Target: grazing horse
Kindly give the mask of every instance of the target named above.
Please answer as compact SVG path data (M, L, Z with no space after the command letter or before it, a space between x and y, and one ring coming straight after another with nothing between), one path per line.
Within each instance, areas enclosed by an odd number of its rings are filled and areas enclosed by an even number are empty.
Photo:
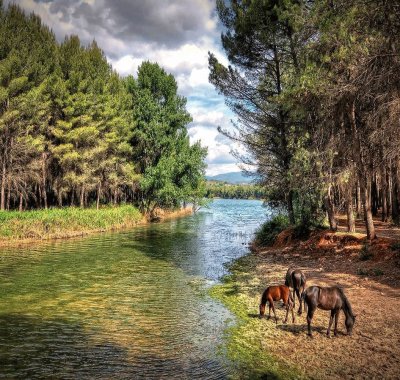
M306 282L306 278L304 274L301 270L292 268L288 268L285 279L285 285L293 288L293 295L294 305L292 306L295 306L295 294L296 294L299 301L299 304L298 315L302 315L302 300L301 295L304 290L305 290Z
M282 323L286 323L288 318L289 308L292 312L292 321L294 324L295 320L293 309L294 302L292 297L290 293L290 289L284 285L279 286L271 286L266 289L263 293L259 307L260 313L260 319L265 313L265 309L267 301L269 302L269 313L268 318L272 317L271 316L271 307L274 313L276 323L277 323L277 319L274 305L274 301L282 300L286 308L286 315L285 319Z
M354 315L350 304L342 289L336 286L332 287L328 287L310 286L302 294L302 298L304 298L305 304L308 308L307 318L308 328L308 335L312 337L311 328L311 322L315 311L317 307L323 310L330 310L331 312L329 324L327 332L327 336L330 337L330 330L335 317L335 322L334 335L337 336L337 327L340 310L343 310L346 318L345 323L348 335L351 335L356 316Z

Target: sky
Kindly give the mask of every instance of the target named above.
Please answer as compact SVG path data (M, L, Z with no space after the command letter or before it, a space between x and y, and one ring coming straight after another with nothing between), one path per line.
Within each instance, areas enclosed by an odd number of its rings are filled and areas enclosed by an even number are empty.
M174 75L178 83L179 93L187 98L187 107L194 121L187 126L191 142L200 140L202 146L208 147L206 174L211 175L240 170L235 159L230 153L232 149L242 151L242 149L217 131L218 126L231 131L234 116L225 104L223 98L208 81L208 51L213 52L222 63L228 63L222 49L220 41L221 29L215 9L215 0L6 0L5 4L12 2L19 5L28 12L33 11L40 16L43 22L52 28L58 40L62 41L66 35L74 34L79 36L83 44L89 44L94 38L103 50L112 66L123 76L131 74L136 76L137 69L141 62L147 60L158 63L169 73Z

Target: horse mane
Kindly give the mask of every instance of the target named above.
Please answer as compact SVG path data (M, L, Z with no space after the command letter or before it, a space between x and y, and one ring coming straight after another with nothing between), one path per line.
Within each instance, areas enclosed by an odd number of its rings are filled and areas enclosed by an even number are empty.
M348 313L351 317L354 317L354 314L353 314L351 305L348 299L344 293L343 289L339 287L336 288L341 296L343 303L343 309L346 314Z

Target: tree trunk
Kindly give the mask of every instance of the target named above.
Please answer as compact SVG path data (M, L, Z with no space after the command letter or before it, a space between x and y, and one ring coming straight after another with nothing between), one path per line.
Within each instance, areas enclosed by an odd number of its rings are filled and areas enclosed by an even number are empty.
M1 199L0 204L0 208L1 210L5 210L5 193L6 175L6 167L5 156L3 157L2 174L1 189L1 193L0 197Z
M393 182L391 174L391 166L388 166L386 169L386 173L387 193L387 217L390 218L392 217L392 204L393 206L392 194Z
M47 209L48 207L47 199L46 182L46 161L47 155L44 151L42 154L42 180L43 194L42 192L43 198L44 208Z
M22 212L23 210L23 196L22 192L20 192L19 199L19 211Z
M325 206L328 216L329 223L331 231L337 231L337 222L335 218L334 203L333 205L331 190L331 185L329 185L327 194L324 199L324 202Z
M375 239L376 237L372 214L371 205L371 179L370 175L365 173L364 178L360 178L361 187L361 191L362 201L364 209L364 217L367 233L367 238L370 240Z
M353 196L352 187L349 183L346 189L346 204L347 224L347 231L350 232L355 232L355 223L353 211Z
M288 195L287 202L288 215L290 224L293 225L297 222L295 220L294 207L293 202L294 194L292 190L290 190Z
M10 209L11 192L11 185L9 177L7 180L8 185L7 186L7 194L6 205L8 212Z
M97 192L96 209L98 210L99 209L100 197L101 188L101 184L99 182Z
M376 178L373 177L371 184L371 206L372 214L373 216L377 216L378 212L378 197L379 199L378 192Z
M118 197L118 191L116 187L114 190L114 205L118 204L117 203Z
M387 222L388 218L387 205L387 185L386 166L382 164L381 173L381 177L382 187L381 191L382 195L382 212L381 219L383 222Z
M84 200L85 190L83 184L81 189L80 196L80 207L83 208L84 208Z
M400 179L399 177L398 168L396 164L398 162L394 161L392 165L392 218L394 222L399 223L400 219L400 209L399 211L400 205Z
M357 200L356 205L356 215L358 219L361 218L362 206L361 194L361 190L359 181L357 181L357 191L356 196Z
M73 207L75 202L75 190L73 187L71 197L71 207Z

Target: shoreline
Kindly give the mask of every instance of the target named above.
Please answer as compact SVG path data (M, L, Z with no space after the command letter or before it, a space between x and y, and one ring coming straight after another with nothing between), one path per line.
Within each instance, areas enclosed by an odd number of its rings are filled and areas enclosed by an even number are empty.
M120 221L109 225L105 227L97 228L86 227L79 230L73 229L65 229L55 232L47 234L43 236L27 237L20 238L16 237L8 238L0 237L0 248L11 248L20 246L24 246L28 244L37 244L46 242L75 239L85 237L89 235L100 234L106 232L124 231L129 229L152 224L182 217L189 215L193 213L192 207L188 207L177 210L167 211L169 210L160 210L157 215L158 217L157 221L151 221L144 215L132 207L132 211L136 211L132 215L125 218L122 222ZM114 207L111 209L118 211L127 206L119 206L118 207ZM102 209L98 210L92 209L83 209L84 213L87 210L99 211L108 209Z
M364 237L318 231L305 241L278 240L273 247L253 247L252 252L234 261L230 267L230 274L211 290L211 296L223 303L238 319L237 325L227 331L226 343L228 352L239 365L249 369L252 378L263 378L267 375L277 378L327 378L334 379L363 377L368 378L396 378L400 365L400 334L397 329L400 319L398 312L400 305L400 244L383 237L365 247ZM258 306L262 293L268 285L283 284L287 267L296 267L302 270L307 278L307 286L313 285L328 286L338 285L343 288L352 305L357 321L351 337L347 336L342 311L339 320L339 336L328 339L326 335L330 312L317 309L312 322L313 340L307 337L306 313L297 316L298 300L295 308L296 320L293 325L290 317L287 324L282 323L285 312L280 303L276 302L277 324L272 320L258 318ZM372 255L366 259L362 255L366 249Z

